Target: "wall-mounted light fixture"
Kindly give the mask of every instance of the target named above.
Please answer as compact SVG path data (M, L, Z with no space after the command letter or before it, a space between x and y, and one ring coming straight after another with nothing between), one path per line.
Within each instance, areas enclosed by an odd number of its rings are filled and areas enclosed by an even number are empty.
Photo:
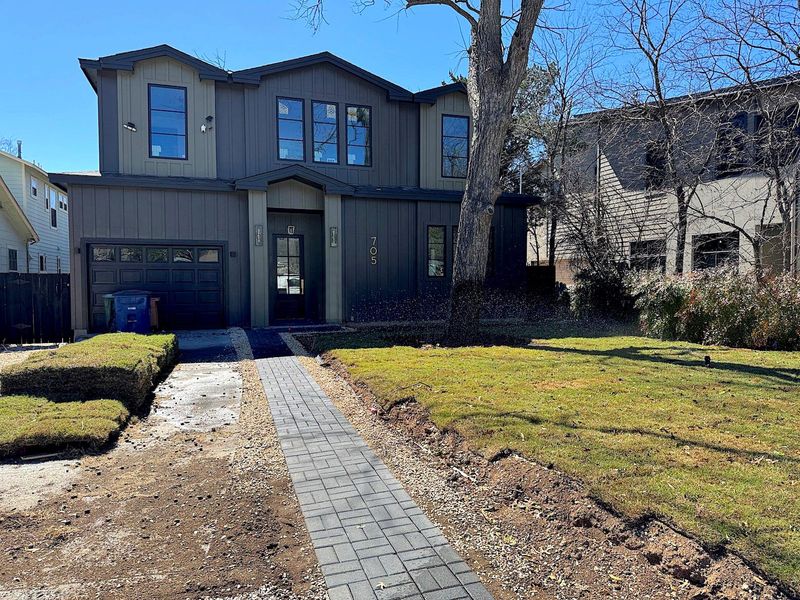
M329 228L329 245L333 248L338 247L338 227L333 226Z
M133 122L127 122L123 124L124 128L130 131L135 132L137 131L136 126Z

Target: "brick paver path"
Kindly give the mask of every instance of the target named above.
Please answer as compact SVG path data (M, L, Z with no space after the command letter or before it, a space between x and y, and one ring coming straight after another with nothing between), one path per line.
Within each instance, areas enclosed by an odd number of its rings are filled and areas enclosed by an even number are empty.
M491 596L466 564L450 546L440 530L426 517L383 463L368 447L349 422L334 405L294 356L256 360L277 431L304 517L327 584L330 600L406 599L443 600L447 599L490 600Z

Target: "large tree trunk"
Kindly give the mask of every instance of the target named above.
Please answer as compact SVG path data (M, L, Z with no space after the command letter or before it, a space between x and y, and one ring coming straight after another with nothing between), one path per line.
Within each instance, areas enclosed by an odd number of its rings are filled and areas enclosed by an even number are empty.
M684 268L688 219L688 202L685 190L682 186L678 186L676 190L677 206L677 240L676 255L675 274L681 274L684 272Z

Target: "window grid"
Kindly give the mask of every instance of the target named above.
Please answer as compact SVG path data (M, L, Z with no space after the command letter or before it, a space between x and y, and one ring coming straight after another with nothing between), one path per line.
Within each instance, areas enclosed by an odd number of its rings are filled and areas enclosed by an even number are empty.
M662 239L656 240L647 240L630 242L630 265L632 269L646 271L654 270L666 273L666 241Z
M338 104L332 102L312 101L313 162L328 164L339 164L338 147Z
M442 156L441 173L443 178L465 178L467 174L467 168L469 156L469 117L454 115L442 115L442 128L441 151Z
M304 128L304 100L296 98L276 97L276 121L278 152L278 159L289 161L305 161ZM291 132L291 124L299 125L299 134ZM294 107L295 115L291 114ZM286 124L285 128L281 124Z
M739 232L729 232L698 235L693 237L693 266L695 270L709 269L727 265L738 266L739 258Z
M368 167L372 165L371 148L371 107L362 105L346 105L347 154L347 164L351 166L364 166Z
M187 88L175 86L148 84L148 105L149 125L148 129L149 141L149 157L161 159L188 160L188 147L187 143L188 123ZM182 98L178 105L182 105L182 109L168 108L162 105L153 106L154 92L165 90L181 93ZM154 125L154 121L161 117L165 117L171 115L183 115L182 130L170 130ZM153 152L155 147L154 140L156 136L160 138L172 138L179 143L171 154L169 149L163 150L159 144L159 149L157 154Z

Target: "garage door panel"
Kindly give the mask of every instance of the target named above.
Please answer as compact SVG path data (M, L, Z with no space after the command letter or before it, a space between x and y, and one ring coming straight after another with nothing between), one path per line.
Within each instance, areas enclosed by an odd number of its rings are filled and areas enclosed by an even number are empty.
M102 244L103 252L87 251L90 274L90 322L94 331L101 331L105 329L103 294L128 289L141 289L152 292L159 300L157 304L162 328L168 329L208 327L210 328L225 326L222 263L208 261L209 256L223 256L222 248L206 244L199 246L177 243L172 245ZM191 256L191 262L164 262L178 255L184 259ZM143 257L145 262L131 259Z

